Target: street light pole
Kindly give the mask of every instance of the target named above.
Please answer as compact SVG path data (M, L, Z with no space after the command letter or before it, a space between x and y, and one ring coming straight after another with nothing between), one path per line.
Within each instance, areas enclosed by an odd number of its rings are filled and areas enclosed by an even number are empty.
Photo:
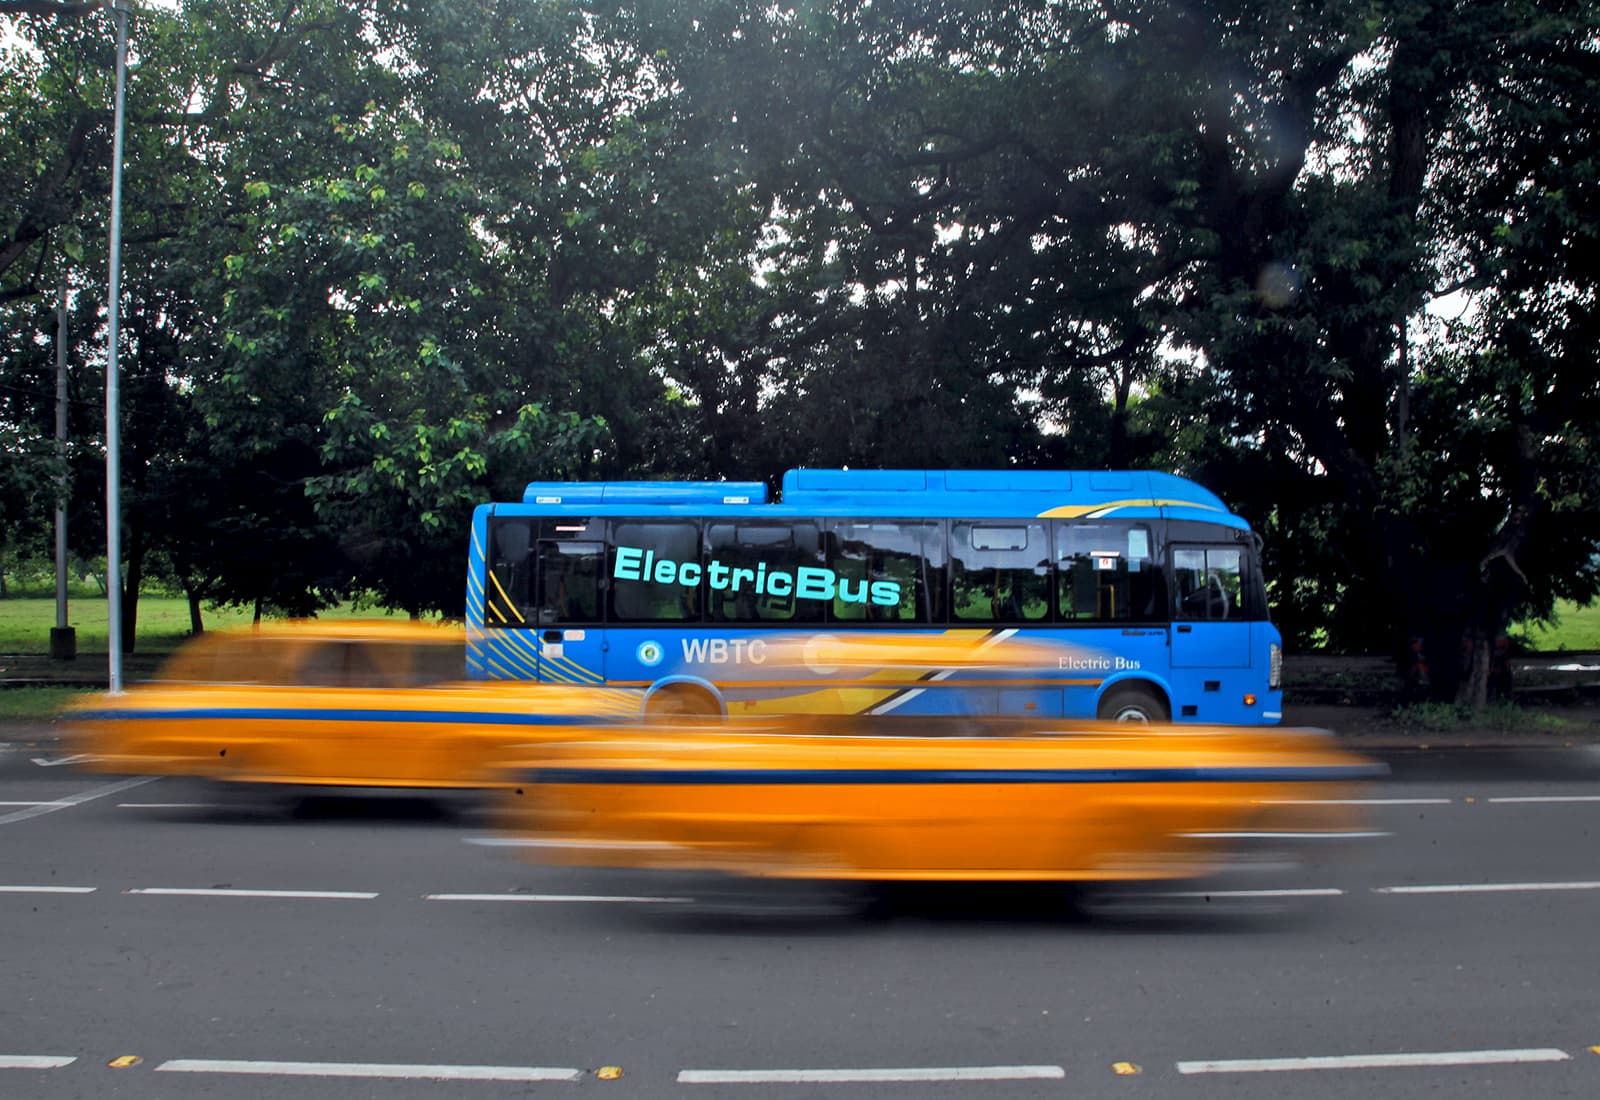
M57 456L60 465L55 518L56 623L50 634L50 655L53 660L70 660L76 656L75 631L68 624L67 563L67 496L70 484L68 465L68 424L67 411L68 389L68 278L64 271L60 280L57 311L56 362L57 369L55 421Z
M108 345L106 373L107 564L109 689L112 694L122 691L122 594L120 520L120 488L118 352L120 321L121 207L124 131L124 111L128 15L131 8L130 0L109 0L116 24L116 73L109 258Z

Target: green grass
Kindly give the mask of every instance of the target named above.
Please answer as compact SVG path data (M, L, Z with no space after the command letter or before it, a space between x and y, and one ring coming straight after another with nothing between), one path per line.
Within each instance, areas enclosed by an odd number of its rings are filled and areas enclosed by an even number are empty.
M53 717L72 700L95 692L77 688L40 686L0 690L0 722L46 720Z
M43 654L49 653L49 633L56 623L54 598L10 598L0 601L0 653ZM144 653L167 653L191 635L187 601L181 598L144 596L139 600L135 650ZM69 602L69 624L75 628L78 653L104 653L108 647L107 601L103 599L78 599ZM206 609L203 614L203 626L208 630L249 625L253 617L251 611L239 609ZM356 610L348 605L322 612L324 618L380 618L397 616L379 609Z
M1530 648L1535 652L1548 653L1600 651L1600 601L1586 606L1579 606L1567 600L1557 604L1555 623L1548 626L1537 624L1522 624L1513 632L1520 637L1525 637Z

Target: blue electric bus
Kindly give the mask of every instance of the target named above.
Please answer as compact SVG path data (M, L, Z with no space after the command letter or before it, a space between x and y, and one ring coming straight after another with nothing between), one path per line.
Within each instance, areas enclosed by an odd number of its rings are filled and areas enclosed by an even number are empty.
M1281 722L1281 636L1269 620L1256 536L1216 495L1178 475L1141 471L874 470L797 469L786 472L776 502L761 482L534 482L519 502L480 505L472 523L467 597L468 669L472 677L605 685L638 693L645 713L754 715L783 712L921 715L998 715L1268 725ZM1061 647L1059 659L1047 669L871 671L766 666L773 638L865 636L883 630L969 634L1001 644L1014 637Z

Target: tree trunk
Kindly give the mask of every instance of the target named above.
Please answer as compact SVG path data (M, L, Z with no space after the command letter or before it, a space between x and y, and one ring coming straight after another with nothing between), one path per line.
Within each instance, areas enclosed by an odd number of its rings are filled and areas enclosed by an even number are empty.
M198 636L204 633L201 608L201 596L194 586L186 584L185 589L189 610L191 629L191 635Z
M1463 664L1462 675L1456 689L1456 702L1476 710L1482 709L1487 704L1491 640L1488 633L1478 628L1470 628L1462 634L1461 653Z
M145 548L142 532L138 526L130 528L127 561L127 579L122 602L122 638L124 654L132 654L136 649L137 602L142 582L142 571Z

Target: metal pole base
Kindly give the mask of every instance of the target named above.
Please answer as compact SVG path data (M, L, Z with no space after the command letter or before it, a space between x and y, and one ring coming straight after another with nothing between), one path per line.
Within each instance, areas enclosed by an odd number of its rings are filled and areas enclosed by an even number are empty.
M50 659L58 661L67 661L74 660L77 652L75 627L51 627L50 632Z

